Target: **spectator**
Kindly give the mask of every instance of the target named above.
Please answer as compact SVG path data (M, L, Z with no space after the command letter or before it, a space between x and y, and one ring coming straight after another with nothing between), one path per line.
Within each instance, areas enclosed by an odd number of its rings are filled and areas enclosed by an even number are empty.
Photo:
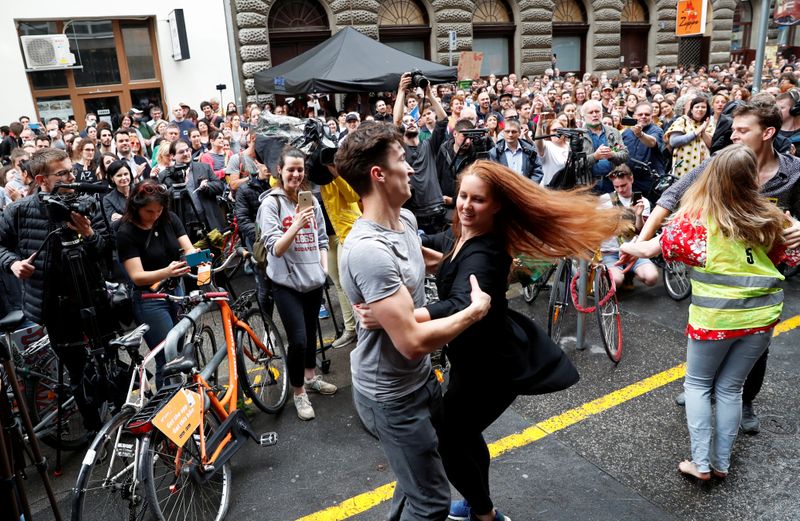
M709 155L709 149L714 131L714 123L709 110L707 99L701 95L691 100L688 106L687 114L676 119L664 135L665 142L669 144L669 148L672 152L672 157L675 175L679 177L700 165Z
M192 128L189 133L191 149L192 157L192 161L199 161L201 157L207 150L206 146L202 142L200 132L197 128Z
M108 181L107 169L109 165L119 159L115 154L102 154L97 162L98 164L97 171L97 175L98 179Z
M103 127L98 129L99 137L99 141L95 144L97 145L96 156L106 153L114 154L116 150L113 137L113 133L109 125L103 125Z
M147 146L143 135L139 131L134 124L134 116L130 113L125 113L120 116L120 120L119 129L123 129L128 131L131 140L138 139L143 147Z
M360 124L360 117L358 113L354 112L351 112L346 115L345 120L345 130L340 137L339 141L340 145L346 138L348 134L353 132L357 129Z
M140 148L142 143L127 129L121 128L116 131L114 138L115 140L115 147L119 158L127 163L129 172L132 174L134 183L138 183L139 181L150 177L151 168L146 159L139 155L133 154L131 143L136 142Z
M567 137L555 135L547 140L538 138L535 142L542 165L542 176L541 185L548 186L558 172L560 172L566 165L570 151L570 146ZM537 135L555 134L558 129L564 127L563 123L557 119L550 119L540 118L537 127Z
M200 108L204 116L201 120L205 122L208 125L209 131L216 130L221 130L224 120L220 115L215 114L212 104L208 101L204 101L200 103Z
M0 143L0 160L4 165L9 163L12 150L22 145L18 138L23 130L22 124L18 122L13 122L7 127L8 131L6 135Z
M173 124L177 126L179 130L179 138L186 142L188 145L189 141L188 133L189 129L196 126L190 120L186 119L188 114L189 109L188 105L180 104L173 108L173 120L171 124Z
M211 148L210 132L208 124L204 121L198 121L197 128L200 133L200 139L201 143L207 150Z
M492 140L495 145L501 137L501 132L499 129L499 123L498 119L499 115L496 113L491 113L487 118L485 122L485 127L487 130L487 137Z
M93 183L98 181L97 174L97 164L95 160L97 148L95 140L88 139L82 139L77 149L80 154L80 160L72 165L73 175L78 182L86 182Z
M184 294L179 278L191 270L180 257L195 251L180 218L169 210L170 197L166 188L155 180L149 179L137 185L130 196L116 237L118 256L134 286L132 297L134 318L138 324L147 323L150 327L144 338L149 348L153 349L162 341L177 322L179 310L176 304L161 300L143 300L140 294L152 291L150 286L167 280L171 281L158 291L176 295ZM166 361L162 350L156 357L156 386L160 388L163 382L162 369Z
M623 142L629 153L628 165L633 173L635 178L633 190L648 195L653 181L650 174L629 160L636 160L648 164L656 174L663 175L664 171L662 158L663 138L662 130L652 122L652 105L648 102L640 102L635 106L634 115L638 123L626 129L622 134Z
M650 213L650 203L642 193L634 190L634 176L631 170L627 165L623 164L616 167L609 175L614 191L600 196L600 207L605 208L619 207L625 209L624 220L629 226L618 235L603 242L600 248L602 256L602 261L606 266L617 287L623 287L625 266L618 266L620 245L629 241L642 230L644 222ZM658 268L648 259L644 258L635 260L632 270L635 276L647 286L652 286L657 283L659 275Z
M88 130L97 126L98 120L97 115L93 112L88 112L85 116L85 125L84 129L80 133L80 137L85 138L89 135ZM93 139L97 139L97 134L91 138Z
M125 211L132 184L132 176L128 165L125 161L119 160L114 160L105 169L106 178L112 191L105 195L101 202L102 209L112 232L115 235Z
M596 182L594 190L600 193L607 193L614 190L607 176L614 167L627 161L628 157L628 151L623 142L619 131L601 122L603 106L600 102L590 100L583 105L582 110L585 128L590 132L584 138L584 149L586 153L587 163L591 171L592 176Z
M26 179L23 164L29 161L31 155L20 148L16 148L11 152L10 161L10 169L6 172L5 185L6 193L13 201L31 194L32 192L33 178Z
M211 132L209 136L210 150L200 156L200 162L207 164L211 168L218 179L224 179L225 175L225 168L230 155L224 149L224 137L222 132L216 130Z
M375 104L375 111L374 116L376 121L389 123L393 120L393 116L388 109L385 100L379 99Z
M794 147L793 155L797 155L800 150L800 113L793 115L792 112L795 106L800 106L800 90L794 89L783 93L776 97L776 104L780 110L782 121L782 126L778 133L782 137L789 141ZM794 112L800 112L795 109Z
M489 152L489 159L506 167L538 184L542 179L543 175L541 165L535 147L529 142L520 140L521 127L518 120L506 118L503 136Z
M41 135L37 135L35 139L35 145L37 150L45 148L51 148L51 140L50 136L46 134Z
M294 403L300 420L311 420L316 416L306 391L334 394L338 389L315 374L316 360L316 335L318 314L322 303L322 287L326 280L328 239L321 208L315 197L311 207L298 208L298 193L305 188L305 157L298 149L285 150L278 163L278 185L262 203L257 217L268 254L267 275L272 283L273 297L287 335L288 345L287 369L294 396Z
M158 134L158 124L162 122L168 123L163 118L163 112L161 107L154 105L149 109L150 121L146 124L151 127L156 134Z
M233 154L238 154L243 147L246 146L247 138L247 131L241 126L241 118L239 114L235 112L231 112L229 115L230 119L229 126L230 130L231 148Z

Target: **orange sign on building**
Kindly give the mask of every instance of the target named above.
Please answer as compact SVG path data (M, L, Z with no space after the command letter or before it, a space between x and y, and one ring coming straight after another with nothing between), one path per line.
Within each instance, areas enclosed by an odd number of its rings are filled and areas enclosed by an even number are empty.
M676 31L676 36L690 36L704 33L706 22L706 0L678 0L677 8Z

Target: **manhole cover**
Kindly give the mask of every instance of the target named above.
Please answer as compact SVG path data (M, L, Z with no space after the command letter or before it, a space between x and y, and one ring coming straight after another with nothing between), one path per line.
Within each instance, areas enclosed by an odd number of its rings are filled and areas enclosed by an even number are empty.
M784 417L775 415L761 415L761 425L762 429L773 434L784 435L791 435L797 433L797 425L792 421Z

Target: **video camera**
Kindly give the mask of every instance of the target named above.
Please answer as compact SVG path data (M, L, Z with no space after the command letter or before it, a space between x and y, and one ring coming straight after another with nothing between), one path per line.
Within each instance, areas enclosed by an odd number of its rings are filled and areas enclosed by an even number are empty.
M576 128L566 128L562 127L554 130L555 134L559 137L565 137L569 139L570 147L573 151L581 151L583 148L583 137L589 133L586 129Z
M488 136L488 128L476 128L474 129L468 129L460 130L459 133L472 142L472 151L479 159L488 156L489 152L494 145L492 141Z
M171 181L170 186L178 185L182 185L186 183L186 173L189 167L189 164L177 164L177 163L163 170L163 178Z
M71 213L75 212L90 219L98 209L98 202L96 198L88 194L106 193L111 190L109 186L92 183L77 182L73 183L62 183L56 184L52 193L44 194L42 199L47 209L50 219L55 222L67 222L71 220ZM74 192L61 194L57 192L64 189L72 189Z

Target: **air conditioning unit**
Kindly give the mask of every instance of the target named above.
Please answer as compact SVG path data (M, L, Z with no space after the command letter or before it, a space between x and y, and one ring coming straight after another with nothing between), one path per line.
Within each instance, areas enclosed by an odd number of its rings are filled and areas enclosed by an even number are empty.
M69 67L75 64L76 60L74 54L70 52L69 40L67 36L63 34L54 34L50 35L28 36L20 36L26 64L28 69L41 69L50 68Z

